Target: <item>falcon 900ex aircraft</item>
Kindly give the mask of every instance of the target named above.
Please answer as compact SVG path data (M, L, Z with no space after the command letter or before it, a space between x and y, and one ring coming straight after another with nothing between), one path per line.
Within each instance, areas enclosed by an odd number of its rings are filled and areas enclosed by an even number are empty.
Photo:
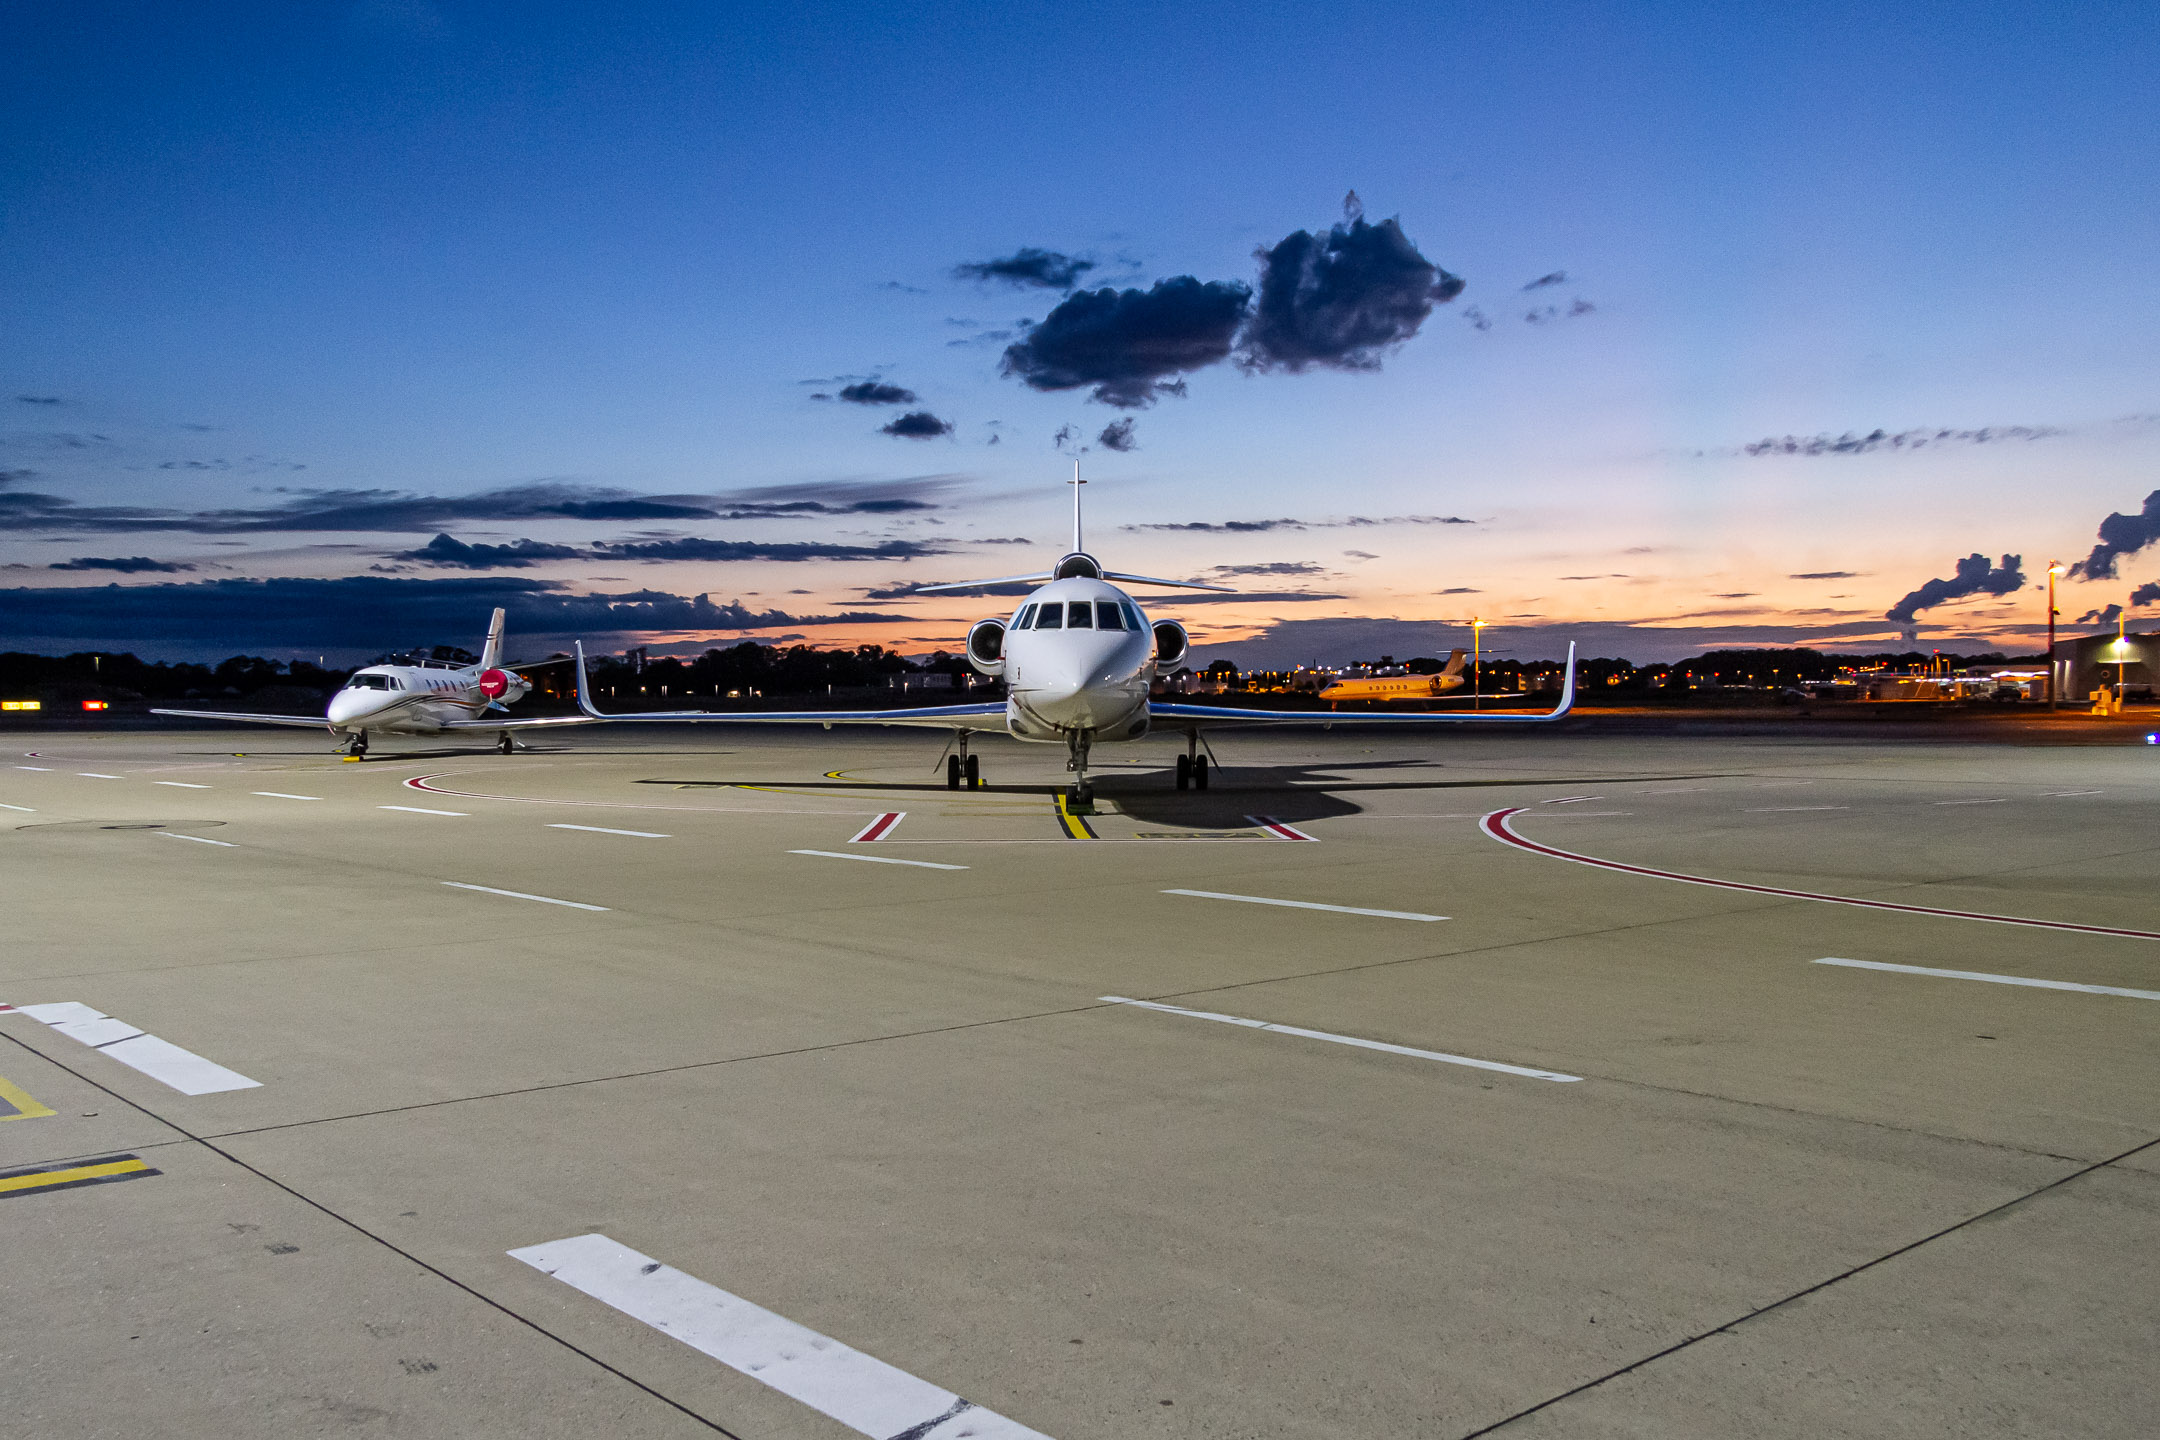
M1553 722L1569 712L1574 698L1575 652L1571 642L1560 700L1551 711L1531 713L1356 713L1270 710L1151 702L1148 695L1156 672L1179 664L1190 644L1185 629L1172 619L1151 620L1118 583L1223 591L1232 587L1111 572L1083 548L1079 480L1075 465L1072 549L1050 571L917 588L914 595L1045 581L1009 617L980 619L967 632L966 657L977 673L1006 680L1006 701L910 709L747 712L681 711L605 714L594 707L588 691L582 645L577 645L575 695L586 718L621 722L905 725L950 730L957 744L947 748L946 783L954 788L981 784L979 758L968 750L974 733L1001 732L1024 742L1066 745L1075 803L1089 803L1088 762L1093 744L1139 740L1158 725L1183 731L1188 745L1176 763L1176 788L1208 789L1210 764L1199 735L1204 727L1259 724L1390 726L1443 724L1518 725Z
M325 717L154 709L150 713L191 718L313 728L324 727L356 757L367 754L370 732L400 735L435 735L449 732L496 731L498 752L511 754L513 730L593 723L588 715L486 719L529 693L530 681L500 662L506 621L504 608L494 609L481 659L471 665L431 659L371 664L355 672L329 700Z

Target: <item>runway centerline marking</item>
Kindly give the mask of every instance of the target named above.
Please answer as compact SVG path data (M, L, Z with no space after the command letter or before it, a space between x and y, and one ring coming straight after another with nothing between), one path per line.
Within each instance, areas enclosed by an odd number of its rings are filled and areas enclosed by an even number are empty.
M2104 793L2100 790L2081 790L2068 792L2042 792L2043 796L2052 798L2086 796Z
M233 842L228 842L171 831L157 831L161 837L212 845L227 848L238 848Z
M1398 1045L1351 1036L1119 996L1099 996L1104 1002L1267 1031L1519 1076L1565 1083L1578 1083L1583 1077L1454 1054Z
M1816 806L1771 807L1747 808L1741 813L1791 813L1847 810L1851 807L1832 805Z
M1897 902L1864 899L1740 882L1634 865L1571 852L1528 839L1512 829L1512 817L1524 813L1525 806L1486 813L1480 820L1480 830L1493 840L1551 858L1627 874L1790 899L1798 899L1895 912L2073 932L2160 941L2160 932L1962 911Z
M78 1002L58 1002L15 1007L69 1038L97 1050L183 1094L199 1095L259 1087L261 1083Z
M798 849L787 852L791 854L874 863L908 866L941 870L967 870L968 866L935 862L900 859L891 857L807 849Z
M80 778L120 779L122 776L93 772L76 772Z
M1934 968L1882 962L1827 957L1815 960L1814 964L2026 987L2153 1000L2160 1000L2160 991L2145 990L1987 973Z
M590 904L460 882L443 881L443 886L542 903L592 912L605 912L610 908Z
M595 1233L509 1251L508 1255L875 1440L1045 1440L1049 1437L751 1302Z
M439 816L468 817L469 812L454 812L445 810L395 805L380 805L376 807L383 810Z
M1933 803L1939 806L1974 805L1980 804L2007 803L2007 797L1996 797L1998 798L1952 800Z
M880 814L854 836L848 843L855 844L876 842L890 834L905 817L906 812L885 812Z
M667 834L564 823L551 823L546 828L553 828L640 838L673 838Z
M0 809L4 809L24 813L38 813L31 807L26 807L9 804L0 804Z
M198 788L203 789L212 788L210 785L188 782L160 781L154 781L153 784L177 788Z
M1189 889L1165 889L1161 893L1175 895L1283 907L1425 922L1448 920L1447 916L1330 904Z
M13 767L19 770L46 773L53 773L53 767L46 767L24 766L18 765Z
M132 1153L81 1164L71 1163L0 1171L0 1198L12 1198L20 1195L73 1188L158 1175L162 1173Z
M267 798L282 798L296 800L316 801L321 799L321 797L294 794L282 792L251 792L251 794Z

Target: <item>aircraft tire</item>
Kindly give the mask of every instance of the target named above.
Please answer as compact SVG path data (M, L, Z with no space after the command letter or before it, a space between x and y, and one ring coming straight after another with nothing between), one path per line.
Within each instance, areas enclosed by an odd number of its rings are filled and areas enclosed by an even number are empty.
M971 754L965 759L963 767L963 776L967 788L973 789L981 786L979 757Z
M960 788L962 777L962 767L960 759L957 755L948 755L946 763L946 781L948 788L955 789Z
M1210 764L1206 755L1194 756L1192 762L1192 782L1195 789L1206 791L1209 787Z
M1175 788L1179 791L1186 791L1192 783L1192 756L1180 754L1176 757L1175 768Z
M506 756L513 753L513 740L506 732L499 737L496 747L498 753Z

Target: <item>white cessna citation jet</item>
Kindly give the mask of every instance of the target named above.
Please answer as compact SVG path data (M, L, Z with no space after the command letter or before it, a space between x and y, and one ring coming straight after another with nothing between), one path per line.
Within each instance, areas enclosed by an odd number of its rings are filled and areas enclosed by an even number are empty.
M471 665L427 658L373 664L356 671L330 699L324 717L155 709L150 713L191 718L327 729L354 756L366 755L371 732L398 735L435 735L452 732L495 731L499 753L511 754L513 730L593 723L587 715L488 719L489 712L502 710L529 692L531 682L501 662L506 612L498 607L493 613L481 658Z
M1549 712L1479 712L1358 713L1273 710L1151 702L1148 694L1158 669L1177 666L1190 644L1185 629L1172 619L1150 621L1132 597L1114 583L1226 591L1231 587L1110 572L1082 547L1080 480L1075 469L1072 549L1050 571L917 588L920 595L1044 581L1008 619L980 619L968 631L966 655L980 674L1006 679L1007 700L913 709L758 712L678 711L606 714L594 707L588 691L582 645L577 646L575 692L585 718L620 722L909 725L953 731L945 761L947 786L980 785L979 757L969 752L970 737L977 732L1001 732L1021 741L1066 745L1075 803L1092 801L1087 762L1094 743L1137 741L1159 725L1184 731L1188 745L1175 766L1176 788L1209 788L1210 762L1199 733L1203 727L1258 724L1389 726L1445 724L1514 725L1549 723L1567 714L1573 704L1575 673L1572 642L1558 704Z

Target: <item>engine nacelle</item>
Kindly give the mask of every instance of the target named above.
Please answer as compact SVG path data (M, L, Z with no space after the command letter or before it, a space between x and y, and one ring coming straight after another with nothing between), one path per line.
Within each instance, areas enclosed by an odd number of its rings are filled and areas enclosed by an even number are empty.
M530 682L520 675L497 668L491 668L482 672L477 683L482 694L492 701L509 704L524 696L530 689Z
M967 660L978 673L993 677L1001 675L1004 668L1003 648L1006 626L1004 622L996 619L985 619L975 623L968 633L966 645Z
M1157 666L1165 668L1175 667L1183 660L1189 648L1189 637L1183 626L1172 620L1159 620L1154 623L1153 628Z

